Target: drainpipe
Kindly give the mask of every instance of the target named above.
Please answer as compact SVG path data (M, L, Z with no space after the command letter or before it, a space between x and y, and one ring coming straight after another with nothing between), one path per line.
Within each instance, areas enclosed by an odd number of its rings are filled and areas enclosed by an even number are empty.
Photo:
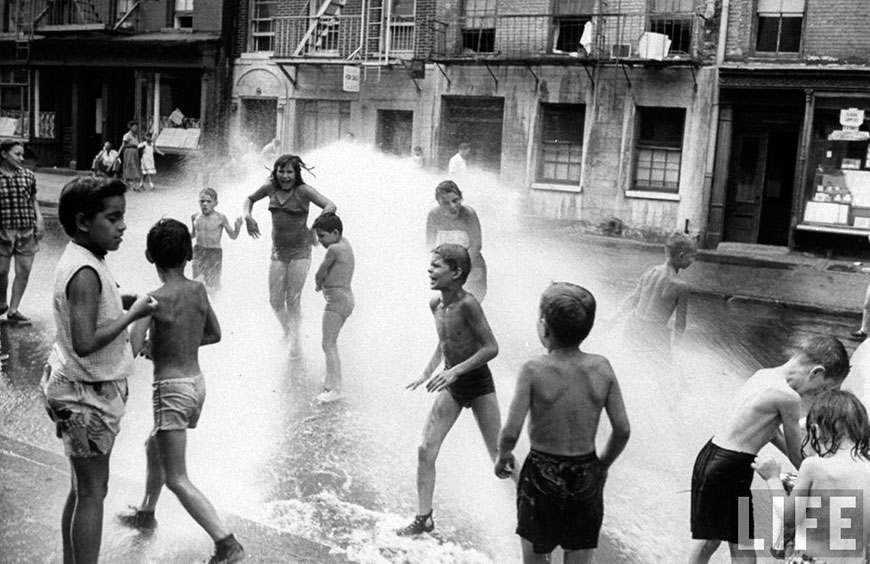
M712 82L711 121L707 144L707 155L703 185L704 200L706 204L706 209L702 209L702 213L706 213L709 219L709 207L712 194L718 133L720 106L720 97L719 78L720 68L724 61L725 55L729 14L730 0L722 0L721 12L715 69ZM706 234L709 221L705 221L703 230Z

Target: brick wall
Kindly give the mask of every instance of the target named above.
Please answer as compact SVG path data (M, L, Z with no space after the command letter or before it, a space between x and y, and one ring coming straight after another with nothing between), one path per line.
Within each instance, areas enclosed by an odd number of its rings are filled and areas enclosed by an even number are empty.
M213 0L210 2L194 2L193 25L193 29L198 32L203 31L220 32L222 28L222 13L224 9L223 2L230 2L238 0Z
M233 42L232 57L236 58L247 50L247 39L250 22L250 7L249 0L237 0L239 3L237 24L235 27L235 34Z

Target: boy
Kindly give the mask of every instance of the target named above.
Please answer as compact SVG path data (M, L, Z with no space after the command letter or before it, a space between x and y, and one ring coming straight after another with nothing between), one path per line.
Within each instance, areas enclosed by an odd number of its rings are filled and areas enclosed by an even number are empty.
M438 392L424 428L422 445L418 448L417 486L418 494L418 513L412 523L396 532L403 537L433 531L432 503L435 481L435 463L442 443L463 409L471 408L477 421L491 459L495 460L500 417L493 379L487 363L498 355L498 346L478 300L463 288L471 268L471 261L467 250L460 245L443 244L433 249L429 269L430 287L441 293L430 300L430 308L434 316L439 342L421 377L406 387L413 390L425 383L427 392ZM436 372L443 356L445 370Z
M347 239L343 237L343 225L340 219L335 213L328 212L319 216L312 224L321 245L327 249L324 259L315 275L315 291L322 291L326 302L322 324L322 346L326 359L326 374L323 391L317 396L317 400L324 403L340 400L342 387L341 366L337 345L337 338L342 327L354 308L354 296L350 286L355 264L353 251Z
M185 225L173 219L161 219L148 232L146 258L155 265L163 285L152 294L159 304L150 316L138 321L132 330L133 352L137 355L144 350L146 330L150 332L150 356L154 364L153 402L155 427L146 443L147 465L146 492L141 507L130 514L118 516L121 524L149 532L156 527L155 508L164 483L178 498L188 512L215 542L215 554L209 559L210 564L239 562L245 558L244 549L221 521L212 505L187 477L185 456L186 430L196 428L205 398L205 385L198 361L198 347L219 342L222 335L217 318L209 303L204 285L184 277L184 269L192 254L190 233Z
M629 318L626 330L644 344L657 350L667 352L670 348L670 337L667 327L670 318L675 314L674 327L675 336L679 338L685 331L688 304L689 288L686 282L678 278L679 270L690 267L697 251L695 243L684 234L676 232L669 236L665 245L665 262L651 268L644 273L633 292L620 307L618 317L628 312Z
M57 264L53 292L53 310L57 334L40 386L48 413L56 425L57 436L62 439L72 472L71 487L62 515L63 564L95 564L98 560L101 542L103 502L107 492L110 455L127 400L127 377L132 373L133 359L128 342L127 327L135 320L149 314L157 304L148 296L122 296L104 260L107 253L118 249L125 230L125 184L118 180L75 178L65 185L60 195L58 209L59 221L71 239Z
M595 298L585 289L570 283L554 283L541 295L538 335L548 352L525 363L521 370L507 420L501 432L495 472L501 478L511 477L515 464L513 452L528 413L531 450L522 468L517 491L518 523L517 534L521 535L524 563L549 562L551 551L560 544L565 551L565 564L592 562L603 518L603 489L607 471L625 447L630 435L630 427L618 382L608 360L601 356L582 352L579 347L593 326L596 308ZM613 429L600 458L596 454L595 441L601 410L605 410Z
M693 468L691 492L691 528L694 541L689 563L706 563L723 540L728 541L732 560L751 563L757 560L753 553L739 550L739 522L744 517L748 519L748 533L753 539L754 529L750 488L753 476L752 464L758 452L769 442L784 452L795 467L799 468L802 460L799 421L802 398L840 386L849 369L848 357L844 347L836 338L823 335L808 335L798 343L789 359L782 366L759 370L737 392L735 406L718 431L698 454ZM741 497L749 500L747 515L741 517L738 503Z
M217 192L212 188L206 187L199 194L200 213L191 215L192 228L191 237L196 239L196 243L193 249L192 274L193 279L202 279L208 289L219 290L221 284L222 258L221 238L224 229L231 239L235 240L239 234L242 218L238 217L231 228L228 218L223 214L215 210L218 200Z

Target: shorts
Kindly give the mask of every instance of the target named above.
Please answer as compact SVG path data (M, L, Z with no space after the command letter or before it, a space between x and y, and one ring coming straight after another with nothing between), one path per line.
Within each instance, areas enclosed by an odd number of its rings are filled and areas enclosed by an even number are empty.
M325 310L337 314L346 320L350 316L354 309L355 301L353 293L350 288L342 287L322 288L324 297L326 301Z
M34 227L26 229L0 229L0 256L9 258L14 255L30 256L34 255L38 252L39 248L38 240L36 236Z
M603 495L605 474L595 452L577 456L552 455L532 449L524 462L517 487L517 504L518 522L516 534L531 543L536 554L548 554L560 545L565 551L597 548L604 511Z
M221 284L222 258L223 253L221 248L207 247L197 245L193 247L192 277L196 279L201 277L206 287L211 288L219 289Z
M468 373L459 376L452 384L448 385L447 389L453 398L461 407L466 408L471 407L473 401L477 398L484 395L495 392L494 382L490 370L487 365L483 366Z
M96 382L73 381L46 366L40 385L44 398L45 406L49 416L55 424L57 437L62 439L66 455L71 457L86 458L111 454L115 439L120 429L120 421L124 413L128 392L127 379Z
M698 454L693 469L691 487L691 530L693 539L724 540L735 544L739 542L739 523L740 519L739 500L742 496L748 499L748 531L750 538L754 533L754 524L751 485L754 471L751 466L755 458L753 454L724 449L714 444L711 439Z
M152 433L159 431L183 430L196 428L204 404L206 392L204 379L202 375L198 376L154 381L152 385L152 401L154 416L154 428Z

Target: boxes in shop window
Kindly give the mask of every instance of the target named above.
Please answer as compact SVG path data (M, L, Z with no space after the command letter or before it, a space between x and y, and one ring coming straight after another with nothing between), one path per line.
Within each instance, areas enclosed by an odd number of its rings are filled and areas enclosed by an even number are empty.
M808 201L805 208L804 221L812 223L838 224L849 225L849 211L851 206L847 204L828 202Z
M870 207L865 207L851 206L849 224L855 227L870 228Z

